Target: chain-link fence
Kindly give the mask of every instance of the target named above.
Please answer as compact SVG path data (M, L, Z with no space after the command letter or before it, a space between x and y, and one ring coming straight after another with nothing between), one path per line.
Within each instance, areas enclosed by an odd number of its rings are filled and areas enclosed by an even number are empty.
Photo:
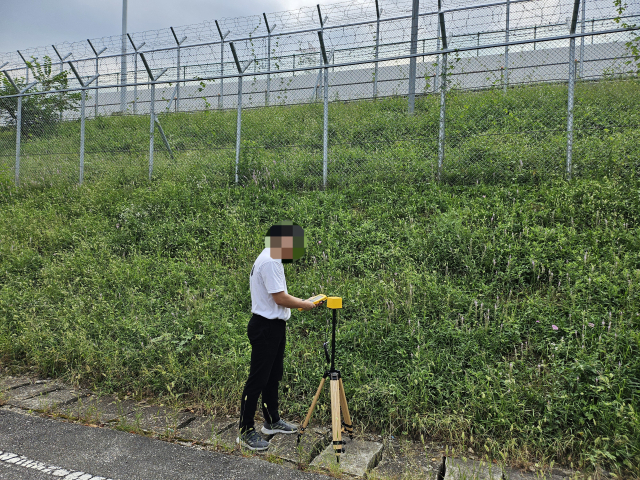
M637 176L640 164L640 54L640 5L616 5L613 0L501 0L487 3L366 0L188 26L29 50L0 56L4 77L0 92L0 179L22 183L81 182L105 176L126 180L166 175L183 176L202 183L279 185L301 188L320 188L356 182L519 182L558 177Z

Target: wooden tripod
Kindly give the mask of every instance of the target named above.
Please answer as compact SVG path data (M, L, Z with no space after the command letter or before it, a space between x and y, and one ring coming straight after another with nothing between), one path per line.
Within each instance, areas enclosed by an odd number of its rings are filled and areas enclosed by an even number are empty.
M310 407L305 419L299 430L297 442L299 442L307 427L326 380L329 376L330 382L333 445L336 460L339 464L341 454L345 452L344 446L345 442L342 439L342 432L348 433L351 438L353 438L353 426L349 412L343 383L340 372L335 369L335 334L337 319L336 309L341 308L341 298L338 306L332 306L331 298L338 298L336 297L329 297L328 307L333 309L332 343L331 348L330 369L324 374Z

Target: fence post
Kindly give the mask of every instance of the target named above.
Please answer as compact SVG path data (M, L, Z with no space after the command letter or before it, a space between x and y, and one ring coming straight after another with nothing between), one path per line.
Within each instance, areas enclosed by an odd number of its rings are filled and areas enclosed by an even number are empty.
M445 150L444 152L445 142L445 124L446 102L446 81L447 59L447 53L445 52L443 56L442 75L440 91L440 107L439 130L438 163L438 169L437 176L439 182L441 179ZM441 11L439 17L440 30L442 38L442 49L446 51L447 50L447 40L444 15ZM439 11L440 9L440 0L439 2Z
M503 85L504 92L506 92L508 86L509 80L509 46L505 44L504 74ZM509 40L510 26L510 0L506 0L506 18L505 41L508 45Z
M99 67L99 56L107 50L107 47L104 47L98 52L89 39L87 41L89 44L95 55L95 76L99 76L99 71L98 73ZM97 78L95 82L96 83L95 94L95 108L94 117L98 117L98 97L99 93L98 84Z
M177 45L177 66L176 99L176 105L175 112L179 111L180 91L180 82L181 74L180 70L181 44L188 38L185 36L179 41L173 27L170 27L172 33L174 38Z
M580 7L580 0L575 0L573 13L570 30L570 35L573 35L570 39L569 60L568 102L567 139L566 178L571 181L572 175L572 158L573 136L573 120L574 98L574 92L576 68L575 53L575 37L574 37L578 15L578 11Z
M268 43L267 66L267 85L265 95L265 105L269 106L270 94L270 74L271 66L270 68L271 46L271 35L272 31L276 28L276 24L270 27L265 13L263 15L268 35Z
M138 68L137 61L139 50L147 43L143 41L140 45L136 46L131 36L127 32L127 35L134 49L134 94L133 111L135 115L137 112L137 74Z
M168 67L163 69L155 78L151 69L143 53L141 51L140 56L150 79L154 83L151 83L151 92L150 115L150 139L149 162L149 180L152 180L153 168L154 143L155 111L154 105L155 103L155 83L168 69Z
M374 70L374 83L373 94L374 98L377 98L378 69L379 47L380 25L380 18L383 10L379 8L378 0L375 0L377 18L376 23L376 37L375 58L376 60Z
M415 98L416 61L417 47L418 24L419 0L412 0L412 16L411 37L410 54L411 54L409 70L408 103L408 114L414 114Z
M221 67L220 76L221 74L220 83L220 92L218 106L219 110L223 108L224 86L224 48L225 38L229 35L230 31L228 30L224 35L221 29L217 20L214 20L221 39L221 62L220 60Z
M72 54L71 52L64 56L64 57L60 54L55 45L51 44L56 54L60 60L60 72L58 73L62 73L63 71L64 66L64 62L67 58L71 56ZM61 122L63 118L63 114L61 110L59 118Z
M585 38L586 37L582 36L580 42L581 40L580 51L580 78L583 79L583 68L584 52ZM582 0L581 13L581 33L584 34L585 32L585 18L586 0Z
M126 36L127 30L127 22L128 2L127 0L123 0L122 17L121 55L121 67L120 82L122 86L120 91L121 113L124 114L126 109L127 86L126 88L127 80L127 40Z
M327 188L328 172L328 67L328 58L323 37L323 32L319 30L318 34L321 50L322 57L324 62L324 93L323 97L324 102L323 109L323 188Z
M18 106L16 114L16 149L15 172L15 186L19 185L20 162L21 144L21 133L22 111L22 98L25 93L39 82L35 81L27 85L21 91L17 86L7 71L3 71L4 74L18 94ZM6 62L2 67L7 66Z
M68 63L81 86L81 119L80 142L80 163L79 184L83 184L84 174L84 162L85 140L85 114L86 92L86 88L94 81L98 78L97 74L86 82L83 81L77 70L70 60Z
M253 59L247 61L243 68L237 55L233 42L229 42L230 46L238 72L238 90L237 113L236 149L235 168L235 183L238 184L239 180L239 163L241 143L241 124L242 102L242 92L243 74L253 61Z
M18 53L21 58L25 64L26 66L25 70L26 72L26 76L25 76L27 85L29 82L29 73L30 69L29 62L28 62L20 51L21 50L17 50Z

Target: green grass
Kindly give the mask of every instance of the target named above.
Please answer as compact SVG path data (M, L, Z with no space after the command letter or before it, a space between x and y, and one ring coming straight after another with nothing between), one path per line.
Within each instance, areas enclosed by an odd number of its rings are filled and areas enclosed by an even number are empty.
M510 89L506 94L500 89L477 92L450 92L447 101L445 157L441 179L450 184L533 182L564 177L566 152L567 90L566 85L537 85ZM400 97L347 103L335 102L329 106L329 149L328 182L331 187L373 181L394 184L399 182L434 181L437 176L439 113L439 96L424 96L416 100L416 116L406 116L406 99ZM322 187L322 104L250 109L243 112L243 131L239 174L241 183L310 189ZM630 79L577 84L576 89L573 173L576 177L591 178L637 176L640 162L640 80ZM158 176L206 176L209 182L222 186L234 183L236 111L230 110L160 115L160 119L176 158L170 159L156 131L154 173ZM149 116L115 116L86 121L85 178L90 181L101 178L144 179L148 176ZM23 184L49 184L77 182L79 166L79 122L64 122L50 127L43 138L23 139L21 177ZM15 155L15 132L6 128L0 132L0 177L10 179Z
M306 258L286 268L291 293L302 297L319 292L345 297L340 319L338 356L353 414L359 424L382 431L419 435L459 444L473 440L474 449L524 460L542 457L632 471L638 465L640 430L638 411L640 364L638 327L640 306L640 183L609 180L508 187L405 186L348 188L341 191L299 193L254 187L231 189L217 188L195 180L124 186L102 181L85 187L3 188L0 200L0 355L3 365L31 367L42 374L66 378L109 391L182 397L182 401L206 405L213 410L235 412L249 363L249 346L245 331L250 309L248 273L270 223L288 217L304 225L311 244ZM321 354L327 310L304 314L295 311L290 323L282 406L289 415L303 416L325 368ZM328 420L327 401L322 401L318 417Z
M562 88L551 86L522 91L523 101L494 92L452 95L450 114L459 120L447 143L461 161L475 159L483 182L473 186L478 174L466 167L443 183L403 181L405 172L429 172L436 113L423 98L416 117L406 117L402 100L334 105L333 153L373 167L359 178L334 173L333 182L343 186L319 192L317 180L302 184L305 163L322 157L316 141L321 111L317 105L246 112L246 128L256 133L251 156L242 157L260 173L243 188L229 187L232 169L220 171L205 162L216 155L233 157L232 134L223 129L235 120L232 112L166 116L163 127L202 147L178 153L193 156L193 163L175 168L159 153L159 175L147 183L145 149L125 148L144 141L144 119L117 117L88 122L92 130L102 123L106 165L117 160L118 166L98 170L84 186L45 179L20 188L11 187L11 174L0 187L0 364L10 369L26 369L112 392L169 397L220 412L236 413L251 353L245 331L250 309L248 274L270 225L287 217L304 226L310 246L304 259L286 267L290 293L303 297L320 292L344 297L338 335L338 359L354 421L376 431L430 438L513 462L558 461L581 468L604 468L629 475L640 475L640 333L640 182L634 172L638 161L637 82L581 85L580 126L576 134L576 163L592 170L569 184L526 169L518 173L519 161L563 165L562 118L547 133L536 130L535 96L544 109L561 100ZM324 370L322 351L328 310L294 313L290 322L281 403L287 417L304 416ZM24 150L45 148L59 156L77 139L58 135L26 142ZM482 105L506 100L513 101L512 114L492 119ZM279 158L292 162L269 175L259 169ZM328 398L322 398L315 417L328 422ZM219 136L208 133L218 120L221 150L206 147ZM287 149L267 148L268 141L282 138ZM499 167L514 158L513 170ZM131 126L131 139L121 133Z

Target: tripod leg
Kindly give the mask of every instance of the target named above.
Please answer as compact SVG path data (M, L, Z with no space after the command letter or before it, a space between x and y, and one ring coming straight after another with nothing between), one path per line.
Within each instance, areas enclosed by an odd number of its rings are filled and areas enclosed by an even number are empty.
M297 442L300 443L300 438L304 432L309 422L314 409L316 405L320 395L325 382L326 377L322 377L320 384L314 397L313 398L310 408L304 421L302 425L299 430L297 438Z
M330 382L331 392L331 401L332 423L333 442L334 452L336 456L336 460L339 464L341 454L343 451L343 444L341 436L341 424L340 401L340 386L338 376L332 373Z
M344 420L343 424L346 432L349 434L350 438L353 438L353 426L351 418L349 413L343 382L341 377L339 380L340 404L341 402L342 413Z

